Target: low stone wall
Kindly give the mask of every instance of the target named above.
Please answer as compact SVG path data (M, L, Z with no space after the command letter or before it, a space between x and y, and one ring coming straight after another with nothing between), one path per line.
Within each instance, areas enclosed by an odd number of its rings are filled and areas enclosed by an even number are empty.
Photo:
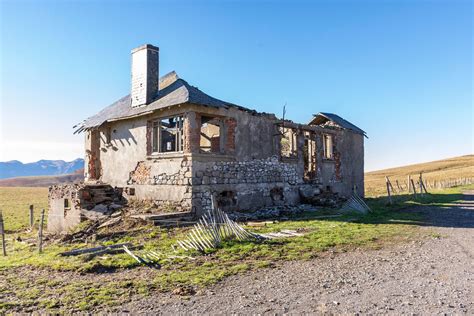
M195 171L195 176L193 180L193 185L226 184L257 183L285 182L294 185L299 181L299 176L295 164L283 163L276 157L272 157L267 159L238 162L231 161L227 162L213 162L211 166L202 171Z
M99 184L90 184L79 183L75 184L54 185L49 188L48 201L49 199L48 226L48 231L53 232L64 232L78 224L87 218L97 218L111 212L121 206L125 202L122 197L122 190L107 185Z
M276 156L266 159L235 162L236 161L202 162L193 162L194 175L192 191L193 205L197 212L203 212L211 208L211 195L215 194L218 205L226 211L243 210L253 210L262 207L274 205L295 204L299 202L298 186L303 183L302 176L298 174L297 164L281 162Z

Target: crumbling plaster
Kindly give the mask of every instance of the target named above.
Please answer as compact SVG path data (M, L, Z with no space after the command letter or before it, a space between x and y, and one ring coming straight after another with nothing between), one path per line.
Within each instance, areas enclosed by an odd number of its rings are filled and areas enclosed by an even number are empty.
M232 107L227 109L206 107L189 104L178 106L158 111L150 115L107 123L100 128L100 163L102 167L101 181L118 187L135 187L135 196L130 198L151 199L161 203L167 201L174 204L181 210L193 210L200 212L210 206L210 192L218 193L224 191L235 192L237 203L234 207L246 210L277 203L270 198L270 191L283 189L286 204L294 204L299 202L298 189L303 185L304 167L303 155L304 139L303 131L296 129L297 137L297 158L280 159L280 141L278 134L277 118L271 114L259 114L240 110ZM322 132L315 132L316 148L316 183L325 188L329 186L331 190L345 196L349 196L355 183L360 195L363 195L363 136L352 132L334 129L329 130L335 138L335 160L326 160L322 158ZM184 153L162 153L151 156L147 150L147 122L154 119L177 115L184 115ZM225 123L223 136L224 150L221 154L199 152L200 119L202 115L223 117ZM209 176L205 173L218 167L235 168L229 173L223 172L222 176ZM269 166L277 177L268 178L265 171ZM107 143L106 131L111 130L110 143ZM288 170L291 170L291 180L288 179ZM273 166L277 166L278 171L273 170Z

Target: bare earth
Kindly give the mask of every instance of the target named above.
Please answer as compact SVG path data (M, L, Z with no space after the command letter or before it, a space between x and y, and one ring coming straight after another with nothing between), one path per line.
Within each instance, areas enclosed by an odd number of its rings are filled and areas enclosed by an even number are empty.
M466 193L464 201L446 208L433 208L424 210L427 216L426 228L440 234L441 238L434 237L421 241L380 250L368 251L358 251L322 257L309 261L286 262L273 269L268 269L229 278L222 282L186 299L175 295L159 295L131 302L117 311L126 312L157 312L167 314L185 313L202 314L230 313L249 314L320 313L352 314L356 313L387 314L463 314L474 315L474 191Z

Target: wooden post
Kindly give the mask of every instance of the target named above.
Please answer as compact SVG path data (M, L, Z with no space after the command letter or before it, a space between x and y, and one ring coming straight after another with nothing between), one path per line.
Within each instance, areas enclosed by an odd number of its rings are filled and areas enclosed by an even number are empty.
M0 232L2 243L2 250L3 256L6 256L6 248L5 235L4 224L2 212L0 209Z
M38 234L38 249L39 253L42 253L43 241L43 233L44 215L45 211L43 208L41 212L41 217L40 222Z
M399 183L398 179L396 179L396 183L398 191L400 194L402 191L402 189Z
M424 190L425 193L428 194L425 184L422 177L421 178L421 173L420 176L420 180L422 192Z
M391 205L392 203L391 193L390 190L391 192L390 188L390 184L388 179L386 176L386 185L387 191L389 202Z
M408 186L408 194L412 193L411 192L411 177L412 176L408 175L408 180L407 178Z
M388 176L384 177L386 178L386 181L390 187L392 194L394 191L393 185L392 185L390 180Z
M416 189L413 179L410 179L413 191L414 196L416 199Z
M422 178L422 174L420 171L419 179L420 193L422 197L424 195L423 188Z
M29 214L30 228L33 229L34 223L34 205L30 205L29 208Z

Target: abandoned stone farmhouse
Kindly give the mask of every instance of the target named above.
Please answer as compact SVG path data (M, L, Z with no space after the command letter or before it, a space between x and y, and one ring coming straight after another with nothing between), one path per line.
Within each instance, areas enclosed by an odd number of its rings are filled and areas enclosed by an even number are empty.
M277 118L274 114L262 113L212 97L182 79L174 72L159 77L159 48L151 45L143 45L131 51L131 92L76 127L76 133L85 133L85 184L89 186L87 190L80 186L81 193L74 192L73 188L65 189L58 186L50 189L50 214L63 216L59 221L56 217L50 219L53 230L64 230L72 224L67 220L68 212L79 212L80 204L86 205L85 200L91 201L95 191L105 185L115 188L128 200L152 200L159 209L174 212L190 212L197 216L211 206L211 194L215 197L218 205L225 211L248 211L275 205L297 205L306 194L336 193L342 197L348 197L355 188L361 197L364 193L364 131L335 114L321 113L309 115L307 124L300 124Z

